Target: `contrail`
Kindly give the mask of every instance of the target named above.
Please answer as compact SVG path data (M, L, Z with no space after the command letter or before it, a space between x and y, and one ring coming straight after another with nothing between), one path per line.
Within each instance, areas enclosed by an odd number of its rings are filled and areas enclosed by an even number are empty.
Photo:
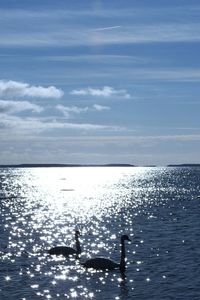
M121 26L110 26L112 27L107 27L101 28L93 29L93 31L102 31L115 29L123 27Z

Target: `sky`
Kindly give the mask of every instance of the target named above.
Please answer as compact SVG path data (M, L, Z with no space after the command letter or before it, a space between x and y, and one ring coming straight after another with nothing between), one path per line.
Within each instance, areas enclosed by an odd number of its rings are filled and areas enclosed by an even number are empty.
M111 0L75 0L71 1L37 0L1 0L0 5L0 164L41 163L90 164L125 163L137 165L160 165L188 163L200 163L200 83L200 0L194 0Z

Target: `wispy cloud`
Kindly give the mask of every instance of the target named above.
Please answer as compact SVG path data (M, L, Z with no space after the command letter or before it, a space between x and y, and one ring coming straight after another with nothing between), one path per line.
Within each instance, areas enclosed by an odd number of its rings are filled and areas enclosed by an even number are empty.
M70 54L72 55L57 55L45 56L35 57L35 60L40 61L70 62L85 62L89 63L91 62L95 63L99 63L102 65L106 65L110 63L115 64L127 64L134 63L138 64L138 63L142 64L152 62L152 59L140 56L126 55L120 54L122 55L106 54L94 54L90 55L86 54L79 55L75 54L76 55Z
M131 25L127 27L123 27L116 31L107 31L102 35L95 39L96 43L109 44L127 44L148 43L163 43L168 42L166 43L177 42L192 42L200 40L199 33L200 33L199 24L193 23L178 23L173 22L169 23L164 23L161 22L153 24L139 24Z
M38 113L39 113L44 110L43 109L42 107L35 104L31 103L27 101L14 101L4 100L0 100L0 114L9 113L14 114L12 113L17 113L25 111L30 111Z
M178 68L147 68L135 68L134 71L130 70L127 71L128 75L136 80L154 80L163 81L192 82L196 82L200 81L200 70L197 66L197 68L180 68L176 67Z
M32 86L27 83L9 80L9 81L4 80L0 80L0 96L5 97L23 97L27 96L29 97L50 98L61 98L64 94L62 90L58 89L54 86L45 87L39 86Z
M0 10L0 32L1 46L41 47L50 46L56 47L65 46L93 45L104 44L125 44L161 42L181 42L200 41L199 26L198 19L199 5L178 5L172 6L163 5L156 8L148 7L139 7L132 6L125 8L89 10L80 9L69 10L65 9L61 10L56 9L26 10L14 9ZM119 24L129 24L129 26L120 25L110 26L110 20L114 20ZM99 22L100 26L96 29L97 17ZM12 22L13 27L9 26Z
M39 30L32 29L31 36L24 29L14 33L7 30L6 35L4 32L0 33L1 43L1 47L58 47L63 46L67 47L85 45L91 46L106 45L152 43L165 43L188 42L200 42L200 23L181 23L177 22L165 23L160 22L153 24L135 24L127 26L119 27L118 30L112 30L90 31L92 29L83 25L63 30L63 24L56 29L50 26L44 30L38 29Z
M90 87L77 90L73 90L69 93L72 95L85 96L90 95L88 96L101 97L109 98L114 96L128 99L130 98L130 94L124 89L117 90L112 87L108 86L104 86L103 88L90 88Z
M124 145L125 144L141 144L141 145L147 142L156 142L154 143L162 142L175 141L179 142L183 142L200 141L200 134L178 134L172 135L168 134L170 135L148 135L144 136L140 135L131 136L123 135L120 136L118 135L106 137L107 136L102 137L105 141L112 143L116 143ZM102 138L101 137L97 137L100 138Z
M101 112L101 111L110 110L110 107L97 104L94 104L93 107L95 110Z

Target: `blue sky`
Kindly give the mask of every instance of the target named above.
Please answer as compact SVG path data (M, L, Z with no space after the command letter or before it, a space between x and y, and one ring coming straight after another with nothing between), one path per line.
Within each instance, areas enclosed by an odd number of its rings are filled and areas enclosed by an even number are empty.
M1 0L0 9L0 164L15 163L127 163L139 165L155 164L164 165L171 163L200 163L199 149L200 145L199 97L200 91L200 1L179 0L167 1L162 0L90 1L50 1L52 0L28 1Z

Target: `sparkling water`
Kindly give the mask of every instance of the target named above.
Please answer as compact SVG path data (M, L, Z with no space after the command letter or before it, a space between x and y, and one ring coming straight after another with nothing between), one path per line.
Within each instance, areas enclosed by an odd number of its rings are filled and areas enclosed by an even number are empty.
M0 207L1 211L0 228L0 300L23 299L107 299L112 300L127 299L156 299L160 300L169 299L200 299L200 168L178 168L94 167L70 167L66 168L10 168L0 169ZM104 256L120 262L120 238L122 234L128 234L132 242L126 243L126 278L122 277L119 270L109 271L86 270L80 263L91 257ZM81 233L80 239L82 250L80 259L50 256L47 250L54 246L59 245L75 246L74 232L77 228Z

